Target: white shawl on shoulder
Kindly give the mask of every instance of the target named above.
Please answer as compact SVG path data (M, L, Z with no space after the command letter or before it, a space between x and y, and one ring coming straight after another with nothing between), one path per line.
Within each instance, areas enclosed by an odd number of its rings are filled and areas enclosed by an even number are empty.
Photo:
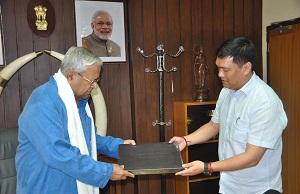
M66 106L68 119L68 131L71 145L79 148L82 155L90 155L87 147L87 143L85 139L79 114L77 104L74 97L74 94L65 76L61 73L60 68L57 73L53 76L57 83L58 93ZM95 160L97 160L96 141L94 123L92 114L89 105L87 103L85 108L88 116L90 117L92 122L91 125L91 135L92 133L91 142L91 157ZM76 180L78 190L78 194L99 194L99 188L81 182Z

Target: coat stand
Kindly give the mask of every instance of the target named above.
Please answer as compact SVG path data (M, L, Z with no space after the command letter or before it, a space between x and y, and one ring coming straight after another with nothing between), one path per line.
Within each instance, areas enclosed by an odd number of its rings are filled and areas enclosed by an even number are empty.
M160 142L165 142L165 125L168 126L172 125L171 121L165 122L164 113L164 72L168 73L177 71L177 68L174 66L169 70L166 69L164 65L164 59L165 55L167 55L171 57L176 58L184 51L184 47L180 46L178 52L174 55L168 54L170 53L165 53L163 48L163 44L158 44L157 48L156 46L157 53L153 53L150 55L145 55L143 50L138 47L136 50L144 57L146 58L150 58L156 55L157 57L157 68L154 70L149 69L151 68L146 68L145 71L147 73L154 73L158 72L159 86L159 119L153 122L152 125L154 126L159 125L160 131ZM166 175L162 173L161 178L161 192L162 194L166 194Z

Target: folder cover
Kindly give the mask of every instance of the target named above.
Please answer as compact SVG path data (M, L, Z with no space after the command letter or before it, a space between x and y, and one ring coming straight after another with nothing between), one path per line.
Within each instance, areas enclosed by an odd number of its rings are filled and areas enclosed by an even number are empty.
M157 142L153 143L144 143L135 145L125 144L120 144L119 147L118 165L124 165L124 169L136 175L158 174L175 173L183 169L181 164L183 164L178 144L177 142L172 143L162 142Z

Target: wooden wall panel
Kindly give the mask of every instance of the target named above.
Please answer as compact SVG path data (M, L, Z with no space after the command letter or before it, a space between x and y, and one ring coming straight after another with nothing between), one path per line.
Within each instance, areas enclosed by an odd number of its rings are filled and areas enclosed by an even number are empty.
M209 60L210 68L211 69L213 70L210 76L214 77L214 82L212 86L211 84L212 89L210 89L211 93L211 96L212 100L216 100L220 91L222 87L220 80L221 79L217 76L218 72L217 66L215 64L215 52L216 50L220 45L223 41L234 36L233 34L229 37L225 38L223 34L224 32L224 26L227 26L226 21L228 21L227 18L224 18L224 14L226 11L223 6L225 4L220 2L222 1L213 1L212 9L213 19L214 22L211 30L212 34L211 40L209 40L212 45L212 51L213 55L210 56L212 57L207 60ZM236 27L235 24L234 22L233 29L237 28ZM234 7L233 12L236 11ZM204 45L204 49L205 47L207 45ZM230 18L228 18L229 20L230 22ZM222 7L219 6L221 5ZM235 16L234 19L236 18Z
M214 2L209 0L204 0L203 3L202 12L206 14L203 15L203 37L200 39L204 48L204 54L206 55L206 59L207 65L210 71L208 78L209 82L208 83L209 95L211 99L215 99L216 94L215 93L219 91L220 86L217 84L221 81L220 80L219 78L215 76L217 71L216 72L215 57L215 39L214 41L215 37L213 30L215 25L216 25L217 19L214 18L218 17L214 14L218 14L213 11L214 7ZM223 15L220 14L219 18L223 18Z
M269 45L268 60L268 82L282 100L288 119L288 124L283 133L283 142L282 165L283 193L286 194L300 193L300 187L299 182L300 180L300 170L298 162L300 158L299 145L299 135L300 137L299 128L300 124L299 120L300 112L300 93L298 88L300 84L299 73L300 69L298 63L300 59L299 53L300 51L300 18L293 21L282 22L277 25L270 26L267 28L268 36L267 36ZM293 26L291 30L285 30L281 32L276 31L276 27L289 25Z
M253 20L252 18L253 26L253 30L252 28L253 33L251 37L256 46L258 54L258 65L254 69L257 75L259 75L261 79L263 78L262 59L262 35L256 32L260 29L262 28L262 11L253 11ZM262 10L262 2L260 1L253 1L253 9L257 10L260 6ZM264 52L266 52L265 50Z
M71 1L64 1L70 8L63 7L60 1L52 2L56 16L56 23L57 25L53 33L50 37L40 37L32 33L27 22L27 5L30 0L25 0L21 1L1 1L1 5L3 26L5 51L6 64L8 64L19 57L35 51L41 51L45 49L51 49L52 45L54 50L63 54L70 46L74 45L75 36L74 27L74 22L70 22L70 19L74 21L73 11L70 12L71 8L73 10ZM8 83L7 87L4 89L3 94L0 98L4 105L0 110L1 112L4 111L5 117L5 121L1 123L1 127L10 127L17 126L17 119L32 91L38 86L48 81L50 75L51 75L58 70L60 62L57 60L47 55L43 55L31 61L18 71ZM65 20L61 19L63 16L68 18Z
M8 128L17 126L17 119L20 112L20 107L17 105L20 103L19 94L19 89L20 87L18 81L18 74L15 74L5 88L4 87L3 93L0 98L1 102L0 115L2 116L0 126ZM17 32L15 28L15 21L17 16L13 14L10 14L12 11L15 12L15 5L14 1L2 1L1 4L2 20L3 26L2 28L4 36L3 38L3 42L5 50L5 59L6 63L10 63L12 61L17 58L18 54L17 49ZM10 39L5 39L8 34ZM9 17L5 17L5 15L12 15ZM6 54L9 53L9 55Z
M193 48L197 44L203 45L210 73L208 77L209 94L212 100L217 99L221 87L215 64L215 50L224 40L236 36L246 36L252 39L256 44L260 54L261 48L261 30L262 4L260 0L156 0L124 0L126 37L127 61L120 63L105 63L103 67L100 84L108 109L108 135L125 138L133 138L139 143L159 141L159 126L152 126L152 122L159 119L158 104L158 73L145 73L145 68L156 69L156 57L149 59L143 58L135 49L139 47L144 50L146 55L156 52L156 46L162 42L166 53L175 54L181 45L186 49L178 58L165 57L165 68L170 69L175 65L178 71L164 74L165 102L165 121L173 120L173 101L188 100L194 100L194 80L193 76L194 58ZM46 49L53 50L64 54L70 46L76 46L76 38L74 14L74 0L50 0L54 8L56 16L56 25L52 34L48 37L40 37L32 33L27 23L26 8L29 0L11 0L1 2L5 50L5 55L7 63L30 52ZM44 83L59 69L60 61L45 54L29 63L11 79L0 98L0 128L16 126L18 117L33 89ZM141 193L145 194L160 193L161 188L159 174L149 176L140 176L133 180L124 181L111 183L111 189L104 191L108 193ZM174 194L174 175L167 175L167 194ZM166 141L173 136L173 125L165 128L165 137ZM262 76L261 62L256 72Z
M234 28L231 27L234 26L234 11L233 13L234 7L234 0L224 0L224 21L225 19L224 31L223 35L225 39L231 38L234 33Z
M159 134L152 130L159 130L151 125L152 121L158 116L157 108L158 100L158 95L156 91L158 86L154 86L158 81L154 79L150 79L148 73L144 73L144 67L155 67L156 61L152 59L145 59L135 52L135 48L139 46L148 54L152 53L157 45L161 40L165 40L164 44L165 52L175 52L181 44L186 50L176 59L170 59L166 57L165 65L170 67L174 63L178 69L176 73L165 74L165 120L168 120L167 114L172 111L171 100L192 100L194 96L193 73L193 68L194 58L193 47L197 44L202 44L204 47L208 65L211 71L209 78L209 85L210 95L212 99L217 99L221 86L216 73L214 53L217 47L226 39L238 36L246 36L252 39L260 48L261 44L261 28L257 25L254 30L249 31L254 25L254 10L251 8L257 8L259 1L216 0L212 1L208 0L197 1L189 0L184 1L172 1L171 6L169 0L165 11L170 13L169 18L160 9L165 6L165 1L150 1L128 1L128 10L131 15L129 19L130 33L134 39L130 42L138 44L131 48L132 54L132 60L130 64L133 74L133 92L132 97L135 118L144 110L147 118L135 119L133 128L134 128L137 142L150 142L159 141ZM139 178L139 182L136 193L147 193L160 192L160 186L153 180L153 176L143 176ZM174 93L170 92L168 87L169 81L169 76L173 80ZM173 136L169 132L172 127L166 127L166 139ZM159 32L170 32L167 40L164 35ZM138 4L145 10L142 14ZM143 126L143 131L139 131L139 126ZM173 24L174 18L177 25ZM149 185L146 184L148 178L149 180ZM171 189L166 189L170 194ZM153 27L155 21L156 28ZM169 31L164 29L169 27ZM145 65L141 68L141 63ZM143 34L144 38L139 37ZM151 90L152 94L147 93Z
M28 0L26 1L22 1L18 3L15 9L16 13L18 13L15 24L16 26L18 46L18 55L21 56L25 55L34 51L34 46L38 47L38 49L43 42L46 40L42 39L34 42L36 39L35 35L31 32L31 30L28 25L27 20L27 5L29 1ZM31 61L19 71L19 80L21 84L22 82L22 86L20 89L20 96L21 104L20 102L21 107L24 107L27 100L34 89L36 88L37 84L35 79L36 77L35 68L36 64L36 60L32 60L34 61ZM42 75L45 73L41 70L40 75ZM40 64L38 65L42 65L44 64Z
M239 36L243 36L244 34L244 5L244 1L234 0L234 7L233 11L234 15L234 34L232 35Z
M135 131L137 142L146 142L159 141L158 132L157 127L151 126L152 121L158 117L157 107L158 103L157 84L156 76L150 75L144 72L144 68L149 67L155 67L156 61L152 59L144 59L138 54L134 53L136 47L141 47L145 52L145 54L150 54L155 51L157 44L164 40L163 44L166 52L176 52L180 44L186 49L179 58L173 59L166 58L165 65L169 67L175 63L178 69L176 73L165 74L165 120L168 120L167 115L173 112L171 102L175 100L193 100L194 95L193 74L194 55L193 48L196 44L202 44L207 58L207 62L211 72L209 76L209 85L210 95L213 100L216 100L222 87L216 73L215 60L215 49L225 40L237 36L246 36L251 39L258 45L258 50L261 45L261 25L254 25L254 10L261 10L261 1L216 0L212 1L208 0L196 1L197 0L175 1L178 3L167 1L151 1L153 2L146 1L138 2L133 0L128 2L129 18L133 18L129 22L130 27L131 45L137 45L130 48L133 55L130 65L132 71L134 120L133 127ZM159 184L153 180L153 176L143 176L139 178L138 188L135 192L152 193L159 193ZM165 127L166 140L172 136L171 130L173 126ZM173 81L174 93L170 92L169 81ZM140 114L143 110L150 114L146 117ZM153 29L153 22L155 22L158 29ZM168 38L165 39L165 34L161 33L168 33ZM154 111L148 112L151 106ZM167 18L165 12L169 12ZM141 63L145 65L141 69ZM168 22L160 21L162 20L168 20ZM170 181L168 184L174 185ZM167 193L173 193L168 190ZM149 184L146 183L148 178Z
M193 23L192 24L191 12L192 2L189 0L186 1L183 2L185 3L180 2L180 13L180 20L178 21L180 26L180 30L181 36L179 37L173 37L176 38L180 38L180 45L184 46L185 51L179 56L181 60L180 68L174 77L175 83L179 83L178 85L174 83L174 93L180 93L180 96L177 96L183 100L187 100L193 98L194 94L193 85L193 63L194 59L193 48L195 45L192 35Z

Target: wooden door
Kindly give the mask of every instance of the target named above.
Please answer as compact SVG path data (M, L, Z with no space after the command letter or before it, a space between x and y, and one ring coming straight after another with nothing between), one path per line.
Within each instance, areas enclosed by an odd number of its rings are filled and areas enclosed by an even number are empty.
M269 49L268 56L268 84L272 87L282 100L288 117L288 125L283 134L282 176L283 180L283 194L291 194L300 193L300 167L299 163L300 157L300 111L300 75L299 77L300 69L300 18L293 21L284 22L275 26L268 26L268 36Z

